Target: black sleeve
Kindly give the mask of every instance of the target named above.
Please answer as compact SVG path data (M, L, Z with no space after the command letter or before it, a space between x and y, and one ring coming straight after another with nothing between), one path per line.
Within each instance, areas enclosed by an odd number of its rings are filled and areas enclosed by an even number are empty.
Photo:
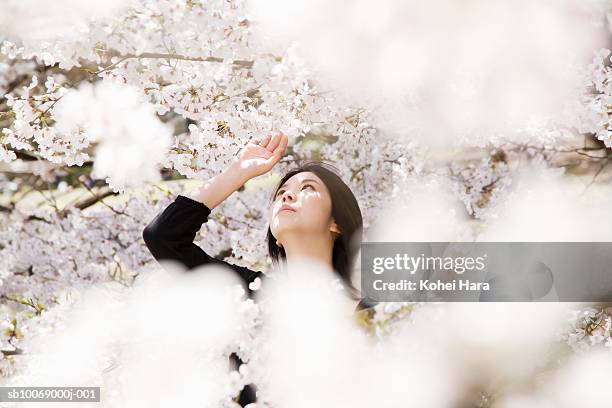
M190 270L198 266L215 263L224 265L236 271L245 282L249 293L248 284L258 277L263 278L263 272L236 265L214 258L193 242L203 223L207 222L211 209L204 204L200 202L179 194L175 199L144 228L142 235L147 247L155 259L159 261L168 259L180 262Z

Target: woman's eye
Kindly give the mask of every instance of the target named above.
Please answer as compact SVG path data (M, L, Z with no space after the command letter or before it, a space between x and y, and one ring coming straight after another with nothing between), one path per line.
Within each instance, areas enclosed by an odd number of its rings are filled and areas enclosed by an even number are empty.
M277 192L275 197L276 199L286 191L281 189ZM307 187L314 189L314 186L310 185L312 184L307 184L302 187L302 190Z

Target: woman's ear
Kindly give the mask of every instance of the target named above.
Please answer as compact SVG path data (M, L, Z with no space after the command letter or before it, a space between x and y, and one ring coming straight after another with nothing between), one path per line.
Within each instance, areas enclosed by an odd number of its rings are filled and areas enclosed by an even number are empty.
M338 233L336 234L341 235L342 232L341 231L337 224L332 220L331 226L330 227L330 231L333 232Z

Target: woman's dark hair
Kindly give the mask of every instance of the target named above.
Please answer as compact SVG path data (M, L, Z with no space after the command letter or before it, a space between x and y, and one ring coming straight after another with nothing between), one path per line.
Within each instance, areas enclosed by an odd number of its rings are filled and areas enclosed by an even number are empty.
M340 278L351 297L358 300L359 296L358 290L351 283L354 262L362 241L362 235L363 221L361 211L357 201L351 190L344 182L338 174L338 169L332 165L321 161L310 161L301 164L287 172L281 179L272 194L271 201L273 202L278 190L289 178L301 172L311 172L317 175L327 187L331 197L332 215L341 232L334 242L332 259L334 271ZM281 259L286 259L284 248L276 246L276 240L268 226L267 237L269 255L275 264Z

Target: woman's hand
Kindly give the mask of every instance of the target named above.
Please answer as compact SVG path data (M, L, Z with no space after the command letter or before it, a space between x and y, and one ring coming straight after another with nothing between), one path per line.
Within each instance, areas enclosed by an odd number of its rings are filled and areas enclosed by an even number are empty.
M240 150L232 165L245 179L245 181L257 176L264 174L272 169L275 164L280 160L287 146L288 137L279 131L273 134L269 134L261 140L257 139L253 140Z

